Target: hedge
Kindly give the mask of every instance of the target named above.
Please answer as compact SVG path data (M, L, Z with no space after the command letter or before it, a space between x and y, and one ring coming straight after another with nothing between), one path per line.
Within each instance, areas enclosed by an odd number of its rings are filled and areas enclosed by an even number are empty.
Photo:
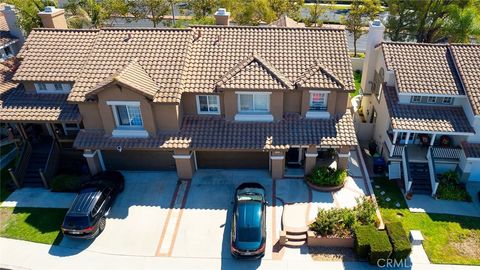
M355 232L355 236L354 245L355 251L359 258L366 259L368 258L368 255L370 251L370 235L374 234L376 230L376 228L372 225L364 225L356 227Z
M50 184L52 192L77 192L80 190L82 182L83 182L82 178L79 176L62 174L53 178Z
M370 244L370 252L369 261L370 263L378 266L382 262L386 262L392 252L392 246L386 231L377 231L373 233L369 236Z
M400 222L392 222L394 223L389 223L385 224L387 233L392 244L393 248L392 258L397 260L406 259L411 252L411 245L406 232Z

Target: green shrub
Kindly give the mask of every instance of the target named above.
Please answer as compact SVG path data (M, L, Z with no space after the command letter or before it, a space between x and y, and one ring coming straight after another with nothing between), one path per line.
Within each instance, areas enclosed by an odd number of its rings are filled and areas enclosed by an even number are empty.
M411 252L411 245L406 232L403 227L401 222L394 222L392 223L388 223L384 226L386 226L386 230L393 248L392 258L397 260L406 259Z
M361 197L356 199L357 203L357 204L354 209L356 214L356 218L359 223L363 225L374 224L376 219L376 206L374 202L371 198L364 196Z
M354 211L344 208L333 208L328 210L320 209L314 222L309 225L310 229L315 232L319 235L324 236L331 236L344 237L351 236L354 227L356 223L356 219Z
M342 169L335 169L324 166L320 166L322 167L317 167L313 170L311 175L306 179L310 182L315 185L320 186L330 187L343 185L346 179L347 175L346 170Z
M392 252L392 246L386 231L376 231L369 236L370 248L369 262L374 265L378 265L380 263L384 262L388 259Z
M437 189L437 198L447 200L467 201L469 202L473 201L469 193L468 193L463 185L459 184L459 179L458 174L453 171L450 171L443 174L439 177L440 183Z
M368 258L368 255L370 251L370 241L369 239L370 235L374 234L376 230L376 228L372 225L360 225L362 226L357 226L355 229L355 233L354 248L356 253L358 257L364 259Z
M52 179L51 184L50 182L51 190L54 192L77 192L80 190L83 180L80 176L61 174L62 175L58 175Z

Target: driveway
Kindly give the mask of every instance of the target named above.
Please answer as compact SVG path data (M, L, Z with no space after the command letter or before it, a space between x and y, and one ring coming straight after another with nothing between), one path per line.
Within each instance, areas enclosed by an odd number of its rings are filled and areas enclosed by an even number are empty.
M271 203L272 193L272 181L267 170L199 170L192 180L187 200L177 232L171 256L176 257L231 258L230 251L230 238L231 218L233 206L232 202L235 189L238 185L244 182L257 182L265 186L267 202ZM272 258L272 206L267 206L267 227L266 253L265 258Z
M156 251L169 209L169 206L176 187L177 177L176 172L130 172L124 171L125 181L125 189L117 198L107 216L106 228L95 240L88 240L64 238L61 243L60 246L73 248L83 250L112 254L147 256L154 256Z

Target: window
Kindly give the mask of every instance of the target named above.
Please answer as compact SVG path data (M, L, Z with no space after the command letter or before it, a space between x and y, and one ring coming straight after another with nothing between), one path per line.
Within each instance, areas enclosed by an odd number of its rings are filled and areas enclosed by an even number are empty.
M257 112L264 113L269 112L269 94L265 93L254 93L252 94L248 93L243 93L238 95L238 104L239 112Z
M411 99L411 103L421 103L422 99L422 97L420 96L412 96Z
M427 103L436 103L437 98L436 97L432 97L430 95L427 99Z
M218 95L198 95L196 96L197 102L197 112L200 114L220 114L219 97Z
M451 97L444 97L442 101L443 104L452 104L453 102L453 98Z
M55 83L54 86L55 90L59 91L63 91L63 87L61 83Z
M311 91L310 94L310 110L313 111L326 111L327 109L327 103L328 93L326 92L319 92Z
M37 88L37 91L47 91L47 85L44 83L38 83L36 84Z
M117 126L120 127L142 127L143 125L140 108L139 106L121 105L116 105L115 104L114 109L116 113L116 118Z

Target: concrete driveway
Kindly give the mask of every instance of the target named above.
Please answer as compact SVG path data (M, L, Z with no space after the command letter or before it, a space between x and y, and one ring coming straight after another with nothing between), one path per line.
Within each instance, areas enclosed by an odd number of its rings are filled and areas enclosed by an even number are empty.
M176 257L219 258L231 258L230 251L230 239L231 219L233 207L232 203L235 189L240 184L244 182L257 182L265 186L267 202L271 203L272 193L272 181L267 170L199 170L195 175L192 181L185 207L183 210L181 221L176 234L176 240L173 244L171 256ZM266 258L272 258L272 206L267 206L267 221Z
M169 208L175 189L177 181L177 177L176 172L123 172L125 179L125 189L117 198L107 216L106 228L95 240L88 240L64 238L59 246L68 247L78 249L78 252L86 249L90 251L112 254L147 256L155 256L161 234L164 227Z

